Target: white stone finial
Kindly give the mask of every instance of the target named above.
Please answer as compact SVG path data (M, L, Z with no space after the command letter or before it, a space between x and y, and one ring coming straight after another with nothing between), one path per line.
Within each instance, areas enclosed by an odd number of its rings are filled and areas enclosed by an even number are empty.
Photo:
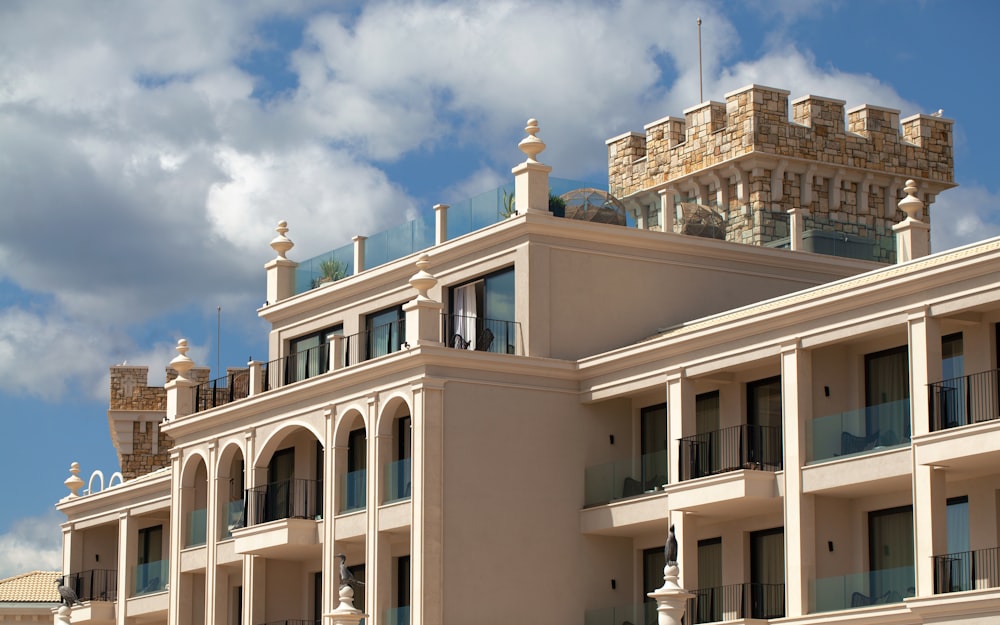
M294 245L294 243L284 235L288 231L287 222L284 220L280 220L275 230L279 234L270 242L270 246L275 250L278 255L278 258L286 259L286 254Z
M908 179L905 184L904 191L908 194L898 204L898 208L906 213L908 220L917 220L916 215L923 209L924 204L915 194L917 190L916 182L912 179Z
M546 145L541 139L535 136L539 131L538 121L532 118L527 121L525 132L529 135L520 141L518 145L519 149L528 156L528 162L536 162L536 156L545 149Z
M430 265L429 256L424 253L416 262L418 272L411 277L409 281L410 285L419 292L416 300L426 301L430 299L427 293L429 289L435 286L438 281L435 277L426 270Z
M344 584L340 586L339 593L340 604L334 611L335 613L346 614L360 614L361 610L355 608L353 604L354 596L354 589L348 584Z
M71 497L79 497L78 491L83 485L83 480L79 477L80 467L79 462L72 462L69 470L72 475L64 481L64 485L71 491Z
M173 369L178 372L178 379L186 379L185 375L194 365L193 360L186 355L189 350L188 343L184 338L178 340L176 348L178 355L174 359L170 361L169 366Z

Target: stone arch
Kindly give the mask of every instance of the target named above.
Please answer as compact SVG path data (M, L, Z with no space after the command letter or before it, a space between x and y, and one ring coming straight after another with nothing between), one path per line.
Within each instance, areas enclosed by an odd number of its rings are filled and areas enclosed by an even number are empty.
M231 537L233 531L245 526L246 519L245 515L246 465L243 446L236 440L224 443L218 456L216 469L218 522L217 535L224 540Z
M376 441L376 451L377 461L374 466L377 471L378 503L389 503L409 498L411 494L412 456L412 396L399 392L392 394L383 404L378 420L378 433Z
M188 451L183 458L178 482L180 490L180 507L182 534L182 548L198 546L206 544L207 534L208 485L208 461L200 451Z
M298 420L285 424L263 437L252 467L253 486L247 490L247 524L254 524L288 518L318 518L322 516L323 480L325 459L324 440L310 423Z
M334 432L335 450L334 460L335 490L337 494L336 509L339 514L364 509L367 504L367 472L370 466L368 455L368 443L369 431L364 406L351 406L339 414L336 420Z

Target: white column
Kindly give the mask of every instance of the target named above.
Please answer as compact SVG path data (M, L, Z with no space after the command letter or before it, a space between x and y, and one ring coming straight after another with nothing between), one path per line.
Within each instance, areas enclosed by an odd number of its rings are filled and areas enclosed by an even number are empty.
M782 346L781 360L783 432L784 512L785 560L787 617L806 615L809 610L809 584L816 579L815 546L816 523L814 497L802 493L802 468L808 459L806 425L812 418L812 352L802 349L798 340Z
M420 386L413 389L412 422L413 444L412 471L412 484L411 577L411 623L434 624L443 622L444 565L443 560L443 413L444 389L442 381L425 378Z
M171 451L170 458L172 479L171 484L171 516L169 524L168 577L169 582L168 595L168 625L177 625L183 621L190 622L190 606L186 607L182 615L181 600L190 601L190 596L181 596L188 593L181 593L180 553L183 542L184 515L192 507L183 505L185 499L193 499L193 493L188 493L187 497L182 497L181 462L181 454L177 451Z
M368 398L366 421L366 517L367 527L365 551L365 594L366 605L356 607L370 614L375 624L381 621L381 609L385 606L378 603L379 595L383 593L382 586L389 581L386 574L379 570L378 563L379 558L378 523L379 486L378 477L380 473L378 465L379 461L377 432L376 428L380 406L377 395Z
M809 215L808 209L797 207L793 207L787 211L789 216L790 228L790 249L794 251L802 250L803 245L804 221Z
M128 511L119 514L118 566L117 577L117 600L115 605L116 623L127 623L126 617L127 600L131 596L133 589L131 581L133 572L137 562L137 550L138 536L135 521Z
M674 233L675 214L674 199L674 189L671 187L659 191L660 201L660 221L663 232Z
M437 204L432 207L435 213L435 244L439 245L447 240L447 221L449 205L445 204Z
M362 235L357 235L351 238L354 245L354 274L356 275L365 270L365 246L367 237Z
M667 373L668 453L667 451L669 483L676 484L681 481L679 450L680 446L680 439L695 430L695 396L693 383L686 375L683 369L678 369Z
M324 547L322 553L322 595L321 611L325 615L334 610L337 604L337 589L334 584L339 566L339 560L336 556L335 539L335 520L337 505L336 470L336 456L334 432L337 412L335 406L330 406L324 412L324 438L323 445L324 453L323 476L323 523L321 528Z

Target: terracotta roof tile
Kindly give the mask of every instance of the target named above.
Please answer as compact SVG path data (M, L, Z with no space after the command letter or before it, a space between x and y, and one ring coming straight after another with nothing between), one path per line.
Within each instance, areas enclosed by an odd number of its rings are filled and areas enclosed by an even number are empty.
M59 602L60 598L55 582L60 579L62 574L59 572L35 571L0 580L0 602Z

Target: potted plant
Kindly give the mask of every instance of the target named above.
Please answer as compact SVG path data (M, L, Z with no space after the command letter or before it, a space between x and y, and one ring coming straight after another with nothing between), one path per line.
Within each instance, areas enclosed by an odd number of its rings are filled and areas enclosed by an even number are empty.
M329 258L319 263L320 276L314 280L314 288L319 285L334 282L347 276L347 267L345 263L333 258Z

